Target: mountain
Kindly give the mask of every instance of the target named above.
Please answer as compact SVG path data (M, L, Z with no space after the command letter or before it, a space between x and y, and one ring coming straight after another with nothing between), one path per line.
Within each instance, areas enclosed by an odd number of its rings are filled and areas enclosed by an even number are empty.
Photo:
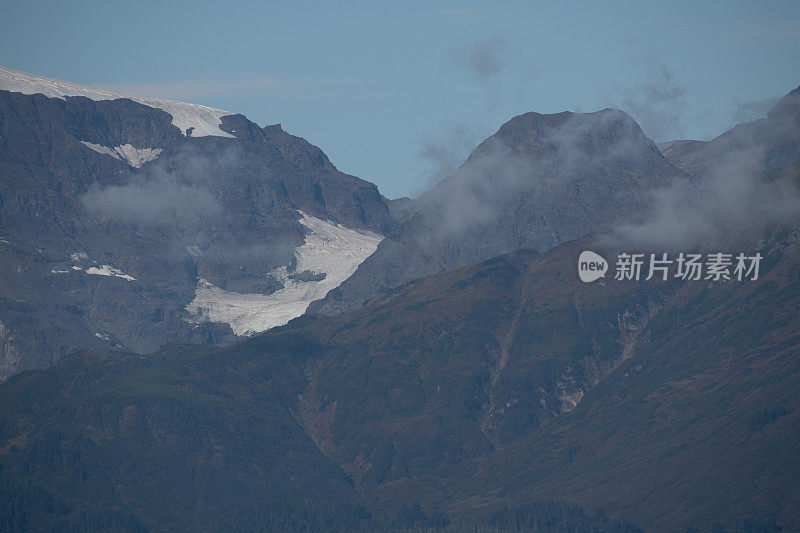
M524 247L546 250L558 244L601 229L615 222L635 219L652 205L652 191L688 177L666 160L652 141L647 138L633 119L621 111L607 109L594 113L524 114L511 119L498 132L481 143L455 173L412 202L404 204L402 223L382 241L375 253L359 266L354 275L320 302L310 305L309 312L332 314L357 308L380 291L421 276L461 266Z
M396 224L375 185L338 171L320 149L274 125L261 128L243 116L197 105L131 96L0 68L0 277L0 380L27 369L50 364L76 349L153 351L166 342L224 343L287 321L303 312L307 304L342 282Z

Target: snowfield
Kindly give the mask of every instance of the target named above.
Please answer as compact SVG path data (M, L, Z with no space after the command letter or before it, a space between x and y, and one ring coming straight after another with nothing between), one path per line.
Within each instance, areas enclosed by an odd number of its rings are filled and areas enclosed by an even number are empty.
M102 265L99 267L90 267L85 270L85 273L95 275L99 275L111 277L116 277L128 280L129 281L136 281L136 278L126 274L120 270L116 268L109 265Z
M383 238L380 234L352 229L315 218L302 213L300 221L308 230L304 244L294 251L297 264L295 272L310 271L317 274L324 273L326 277L319 281L304 281L290 278L286 267L277 268L270 273L284 284L283 288L269 295L255 294L241 294L221 289L203 279L199 280L194 299L186 308L197 320L228 323L236 335L249 335L282 325L303 314L311 302L321 298L348 278L365 259L373 253Z
M96 101L122 99L129 99L147 106L163 110L172 116L172 122L185 136L190 128L194 128L191 137L215 136L232 138L234 136L220 129L221 117L233 114L227 111L199 105L149 97L141 97L87 86L0 67L0 90L4 90L26 94L42 94L47 97L64 99L69 96L82 96Z
M164 150L160 148L134 148L131 144L127 144L111 148L81 140L81 143L96 152L110 156L118 160L127 162L131 167L139 168L144 164L155 159Z

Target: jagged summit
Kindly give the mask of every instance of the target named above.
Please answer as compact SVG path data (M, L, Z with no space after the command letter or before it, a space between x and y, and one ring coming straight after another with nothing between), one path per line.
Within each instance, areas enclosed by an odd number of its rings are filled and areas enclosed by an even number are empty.
M610 108L591 113L576 113L568 111L552 114L545 114L530 112L515 116L500 127L496 134L488 138L472 153L467 161L482 157L488 152L495 150L499 141L513 152L539 158L554 155L558 152L565 154L582 153L590 157L608 151L620 152L621 142L627 151L639 151L653 155L658 153L654 144L645 134L633 118L621 110Z
M584 113L565 111L554 113L540 113L532 111L515 116L502 125L498 130L498 134L506 134L517 129L526 129L540 132L544 132L550 129L562 127L570 122L589 121L602 121L611 126L615 124L625 124L629 127L638 128L638 125L632 117L623 111L615 108L606 108L594 112Z

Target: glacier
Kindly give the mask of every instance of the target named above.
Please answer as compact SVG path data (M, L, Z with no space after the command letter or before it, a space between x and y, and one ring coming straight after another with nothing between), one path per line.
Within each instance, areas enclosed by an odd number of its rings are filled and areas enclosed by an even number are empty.
M47 97L63 99L72 96L82 96L96 101L105 100L128 99L153 108L161 109L172 116L172 124L179 128L184 135L188 135L188 130L192 127L191 137L215 136L231 138L235 136L220 129L221 117L233 114L224 110L194 104L149 97L141 97L104 89L97 88L23 72L0 66L0 89L25 94L42 94Z
M194 298L186 308L195 321L209 321L229 324L236 335L250 335L283 325L304 313L311 302L321 298L348 278L366 258L375 251L383 236L369 231L360 231L319 219L300 212L300 222L308 231L304 243L294 251L296 262L295 272L309 271L318 274L325 274L324 280L306 281L292 278L286 266L275 269L269 273L284 284L283 288L271 294L245 294L224 290L203 279L199 279Z

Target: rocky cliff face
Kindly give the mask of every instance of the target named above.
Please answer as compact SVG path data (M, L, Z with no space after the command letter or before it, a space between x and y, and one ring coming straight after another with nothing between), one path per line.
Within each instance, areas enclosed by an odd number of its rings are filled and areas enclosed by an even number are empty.
M274 125L262 128L242 116L189 104L130 98L3 69L0 73L0 321L4 326L4 347L0 356L0 381L20 370L49 364L78 348L108 349L113 346L139 351L152 351L165 342L186 341L205 343L228 342L235 338L227 324L202 322L185 311L201 280L231 292L264 295L281 289L293 271L294 253L310 231L301 221L301 214L375 236L390 231L394 223L386 202L374 185L338 171L320 149ZM322 279L324 272L308 272L309 279ZM282 277L272 272L283 267L287 272Z
M309 310L332 314L355 308L384 288L393 287L420 276L463 265L523 247L546 250L560 243L601 229L608 224L640 215L650 206L652 190L687 177L683 172L668 162L632 119L621 111L607 109L591 114L562 113L551 115L528 113L514 118L502 126L496 134L481 143L456 172L407 206L404 222L380 244L375 254L363 263L352 277Z

